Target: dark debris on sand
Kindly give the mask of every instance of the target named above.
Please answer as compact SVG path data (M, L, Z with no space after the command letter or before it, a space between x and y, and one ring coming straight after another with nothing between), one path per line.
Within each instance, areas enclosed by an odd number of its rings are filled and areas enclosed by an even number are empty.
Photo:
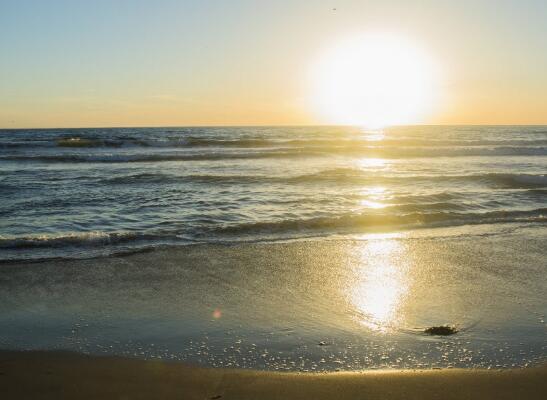
M446 326L437 326L426 328L424 331L425 334L432 335L437 335L446 336L454 334L458 332L458 330L454 327L444 325Z

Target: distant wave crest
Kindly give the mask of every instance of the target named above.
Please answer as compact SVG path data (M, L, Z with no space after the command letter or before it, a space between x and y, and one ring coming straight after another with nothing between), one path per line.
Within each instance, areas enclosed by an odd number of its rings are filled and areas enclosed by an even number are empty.
M167 136L157 137L140 134L138 135L113 136L95 135L66 135L8 140L0 140L0 149L24 149L56 147L61 148L129 148L133 147L152 148L272 148L280 147L316 149L342 151L365 149L370 146L380 146L387 149L427 148L434 148L446 150L464 148L479 149L501 147L547 147L547 139L535 137L527 138L496 139L480 138L473 139L465 138L456 138L452 139L431 137L427 138L406 137L392 138L387 137L380 140L370 140L365 136L358 136L351 138L342 138L335 135L331 137L316 137L312 135L307 137L286 138L272 138L245 136L232 138L212 137L204 137L180 134L175 136Z
M107 153L101 152L91 153L87 152L6 154L0 156L0 161L20 161L58 163L119 163L142 162L193 161L205 161L239 159L293 158L333 155L343 155L355 157L364 157L394 159L429 157L502 156L547 156L547 147L512 147L508 146L490 147L428 148L424 147L406 148L388 148L377 146L370 146L363 148L346 148L342 149L332 148L272 148L239 150L177 151L163 151L144 153Z
M176 175L161 173L141 173L103 178L100 182L104 184L131 184L193 182L199 183L238 184L267 183L291 183L296 184L311 183L325 183L329 182L343 184L344 182L366 184L415 184L438 181L451 182L455 184L472 183L483 186L519 189L547 187L547 174L492 173L461 175L432 176L422 175L396 176L376 174L372 175L365 171L355 168L335 168L315 173L291 176L276 176L227 174L221 175L201 174Z

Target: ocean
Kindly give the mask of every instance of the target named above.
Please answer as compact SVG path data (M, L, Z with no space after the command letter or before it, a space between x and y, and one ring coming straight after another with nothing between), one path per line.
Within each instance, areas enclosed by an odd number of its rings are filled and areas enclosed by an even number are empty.
M384 132L369 132L353 128L323 127L299 127L295 128L180 128L5 130L0 132L0 174L1 214L0 259L8 260L88 257L130 252L164 246L200 243L226 243L303 238L373 231L389 231L432 227L518 222L540 223L545 221L547 185L547 127L410 127L389 129Z
M527 366L545 362L547 343L545 316L547 312L547 228L547 126L407 126L374 131L352 127L209 127L0 130L0 347L12 349L60 349L91 353L178 360L205 366L310 371L367 369L371 368L498 367ZM425 335L426 328L445 324L456 327L456 334L444 337Z

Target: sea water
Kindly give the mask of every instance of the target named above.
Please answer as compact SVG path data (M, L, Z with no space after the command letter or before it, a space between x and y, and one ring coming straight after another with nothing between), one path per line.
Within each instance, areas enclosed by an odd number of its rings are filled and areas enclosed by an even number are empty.
M201 365L311 371L366 368L495 367L527 366L546 361L546 295L547 127L414 126L373 131L350 127L238 127L3 130L0 134L0 347L24 349L59 349L186 361ZM450 324L458 333L445 337L428 336L426 328Z

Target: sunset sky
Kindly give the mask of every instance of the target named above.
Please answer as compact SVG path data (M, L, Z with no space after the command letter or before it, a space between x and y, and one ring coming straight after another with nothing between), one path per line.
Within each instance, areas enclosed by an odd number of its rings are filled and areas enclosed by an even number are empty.
M496 1L374 1L370 0L288 1L233 0L229 1L154 1L0 0L0 128L36 127L231 125L283 125L337 123L345 121L329 121L313 106L314 86L321 86L313 72L320 60L335 43L369 34L391 35L415 46L434 66L433 98L414 123L435 124L547 124L547 0Z

